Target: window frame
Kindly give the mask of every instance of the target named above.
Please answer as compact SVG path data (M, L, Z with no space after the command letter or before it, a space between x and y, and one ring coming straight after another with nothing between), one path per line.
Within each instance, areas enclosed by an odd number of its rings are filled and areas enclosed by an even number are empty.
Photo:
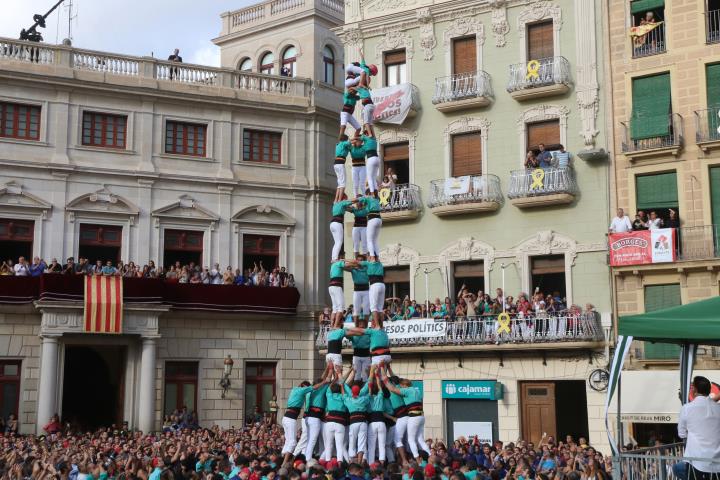
M81 143L83 146L123 150L127 149L128 123L128 115L101 112L90 110L86 110L82 112L81 127ZM112 119L123 122L118 122L114 127L112 137L112 144L107 144L107 137L108 119ZM97 117L101 117L100 124L100 143L95 143L95 126L97 121ZM90 116L90 132L88 133L90 140L88 144L85 140L86 130L86 117ZM122 144L118 144L117 138L118 136L118 127L122 124L123 132L123 139Z
M241 60L238 64L238 71L243 72L252 72L253 68L253 65L252 58L248 57L245 57L241 59ZM249 68L247 69L242 69L243 65L247 62L249 62Z
M0 101L0 138L29 141L39 141L41 136L42 118L42 106L37 104L6 101ZM11 134L5 134L6 130L5 125L8 120L8 115L7 111L8 107L13 107L12 118ZM24 125L25 135L19 135L21 120L21 108L27 109L25 113ZM36 112L36 134L31 136L33 121L33 112Z
M18 421L18 426L20 425L19 412L19 402L21 394L22 374L22 360L18 359L4 359L0 361L0 393L5 384L16 384L16 396L12 411L9 413L13 413ZM4 373L4 367L7 365L13 365L17 366L17 375L9 375L7 377ZM4 405L0 404L0 409L4 408Z
M251 162L256 164L269 165L283 165L283 143L285 135L283 131L254 129L248 128L242 130L242 145L241 158L242 162ZM269 155L269 159L263 159L264 141L265 137L270 138ZM253 141L257 138L261 140L257 150L261 157L259 160L254 157L255 150ZM277 146L277 160L272 160L274 146ZM277 142L272 141L274 137ZM246 151L248 156L246 158Z
M483 145L484 139L481 131L477 130L472 131L467 131L451 133L450 136L450 176L454 178L467 175L474 176L482 176L484 172L483 171L484 157L483 159L484 152ZM478 149L479 161L479 173L472 173L461 175L455 175L455 159L454 142L457 137L471 137L469 136L477 137L480 143L480 148Z
M289 65L290 77L295 77L297 73L296 70L298 50L294 45L289 45L283 50L282 59L282 67L285 67ZM287 52L292 49L296 50L295 51L295 55L291 57L286 58Z
M383 86L385 87L398 85L402 83L403 75L406 83L408 81L407 74L408 65L407 48L402 48L383 52ZM388 62L387 58L390 56L399 54L401 51L403 54L403 61L394 61ZM397 67L395 75L395 83L390 84L390 67Z
M259 72L262 74L271 75L275 75L275 63L274 52L268 51L261 55L259 63ZM265 59L270 55L270 63L264 63Z
M256 387L256 394L255 398L258 406L260 406L262 413L266 413L263 408L262 385L272 385L273 389L272 395L277 397L278 381L278 361L259 361L245 361L243 373L244 379L244 392L247 392L250 386ZM251 376L247 374L248 366L263 367L263 368L272 366L272 376L259 375ZM247 407L247 395L243 395L244 418L247 418L252 412Z
M163 153L170 155L189 156L199 158L208 158L208 128L208 124L202 123L187 122L178 120L171 120L169 119L165 121ZM194 151L198 151L198 133L202 130L202 153L188 152L188 136L187 134L182 137L182 151L176 150L177 146L179 126L183 128L186 133L190 127L195 130ZM171 143L173 150L168 152L168 129L173 128L172 141Z
M533 22L525 24L525 43L526 61L539 60L546 58L553 58L557 56L554 34L555 25L554 24L554 19L550 18L544 18ZM531 29L539 27L547 27L548 25L551 33L553 56L542 56L538 58L532 58L530 54L531 50L531 39L530 33Z
M184 404L183 401L183 385L194 385L194 403L192 409L188 408L188 412L198 411L198 396L199 374L199 362L195 361L172 361L165 361L165 365L163 383L163 415L170 415L172 412L165 411L168 387L169 383L176 388L176 409L180 410ZM196 371L194 375L179 374L168 375L168 364L175 364L192 365Z
M323 49L322 55L323 57L323 74L324 82L331 85L335 85L335 54L330 46L326 45ZM330 68L330 77L328 80L328 68ZM325 53L329 52L331 56L329 58Z

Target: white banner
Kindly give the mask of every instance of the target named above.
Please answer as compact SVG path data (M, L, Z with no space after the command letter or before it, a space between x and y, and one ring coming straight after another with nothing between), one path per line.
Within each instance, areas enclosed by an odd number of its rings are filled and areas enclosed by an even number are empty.
M400 125L405 121L412 108L417 108L414 96L412 84L406 83L396 85L372 90L371 95L375 108L373 115L374 122L379 122Z
M650 230L651 238L651 254L653 263L670 262L674 262L674 229L670 228L660 229Z
M446 335L447 322L443 321L438 322L432 319L421 319L419 320L403 320L384 323L384 328L390 339L406 339L436 337L442 337Z
M493 444L492 427L492 422L453 422L453 433L455 440L461 437L465 437L470 442L477 434L478 440L481 445L486 443L491 445Z
M470 176L463 176L459 177L450 177L445 180L444 192L445 196L450 196L463 194L467 194L470 189Z

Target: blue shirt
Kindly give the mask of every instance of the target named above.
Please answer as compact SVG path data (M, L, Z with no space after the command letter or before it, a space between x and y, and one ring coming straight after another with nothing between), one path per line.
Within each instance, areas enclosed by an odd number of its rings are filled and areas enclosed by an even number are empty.
M389 347L389 338L387 334L384 329L379 329L369 328L364 330L370 337L370 347L372 351L378 348Z
M351 269L351 275L353 279L353 283L356 285L368 285L369 281L368 274L366 269Z
M537 156L538 161L541 168L546 168L551 166L551 160L552 156L550 152L546 151L542 151L544 152L540 152Z
M305 396L313 390L312 385L307 387L296 387L292 388L289 395L287 404L288 408L295 408L300 409L303 405L305 400Z
M329 388L326 392L327 410L328 411L348 412L347 408L344 401L344 397L342 393L333 393Z

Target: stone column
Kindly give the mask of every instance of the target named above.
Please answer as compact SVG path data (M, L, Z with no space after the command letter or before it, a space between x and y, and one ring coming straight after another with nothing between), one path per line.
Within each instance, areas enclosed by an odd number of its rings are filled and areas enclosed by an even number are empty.
M156 338L152 337L142 337L142 344L140 380L139 386L140 388L139 397L138 420L138 428L146 433L155 430L155 409L156 387L155 383L156 363Z
M43 427L57 411L58 369L58 336L43 336L41 339L42 346L41 351L41 357L36 428L37 435L43 434Z

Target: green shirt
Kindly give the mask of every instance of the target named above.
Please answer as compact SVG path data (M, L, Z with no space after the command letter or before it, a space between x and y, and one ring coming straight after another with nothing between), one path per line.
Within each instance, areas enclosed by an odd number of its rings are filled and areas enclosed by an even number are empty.
M350 150L350 152L351 158L359 160L360 159L364 159L366 155L366 149L364 145L356 146L351 145Z
M377 145L377 140L373 137L362 135L361 138L363 140L364 148L368 151L373 150L377 152L378 144Z
M422 403L423 395L419 388L413 387L408 387L404 388L400 388L401 393L405 403L407 405L414 403Z
M370 346L370 337L366 333L362 335L352 336L350 338L352 345L354 349L368 349Z
M354 285L365 285L369 284L369 279L367 271L364 269L352 269L351 274L353 281Z
M330 278L344 278L344 272L345 262L344 260L340 260L331 264L330 271Z
M369 276L384 276L384 267L382 263L378 261L371 262L369 261L360 261L360 265L365 268Z
M370 399L368 395L368 389L367 384L361 389L357 397L352 397L352 392L349 386L345 383L344 387L346 392L344 399L345 405L350 413L359 412L367 412L370 403Z
M386 412L385 400L382 389L376 394L370 394L370 401L369 410L372 412Z
M336 157L346 158L350 151L350 147L351 145L349 140L344 140L346 141L341 141L336 144L335 153Z
M351 92L346 90L344 93L343 98L343 104L346 106L350 106L354 107L358 100L359 100L359 96Z
M389 339L387 334L384 329L379 329L369 328L364 330L370 337L370 347L372 351L377 348L388 347L389 345Z
M335 202L332 207L332 216L343 216L346 210L352 205L352 201L348 200L343 200L345 201Z
M324 384L316 390L314 390L309 394L308 399L308 407L313 407L325 409L327 403L326 398L326 392L330 384Z
M353 207L352 212L355 217L366 217L368 212L366 208L354 208Z
M305 396L313 390L312 385L307 387L295 387L291 389L288 399L287 404L287 408L295 408L300 409L303 405L305 400Z
M329 413L330 411L345 412L349 412L345 404L344 399L342 393L333 393L329 388L326 392L326 409Z
M381 212L380 202L377 198L369 196L359 198L359 203L361 203L369 213L377 213Z
M335 329L328 332L327 337L327 341L335 341L339 340L342 341L345 336L346 332L347 331L343 328L338 328L340 329Z
M390 405L393 412L398 409L401 408L405 407L405 402L402 396L398 395L393 392L390 392Z

